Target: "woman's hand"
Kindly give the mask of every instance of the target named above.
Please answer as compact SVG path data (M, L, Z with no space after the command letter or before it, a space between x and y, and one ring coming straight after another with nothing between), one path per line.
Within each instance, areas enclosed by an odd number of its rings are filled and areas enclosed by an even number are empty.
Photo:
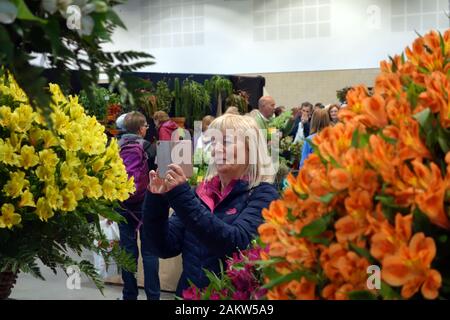
M160 178L156 172L152 170L149 174L150 182L148 188L149 191L154 194L163 194L168 192L178 186L184 183L188 180L180 166L173 164L168 166L169 170L167 172L165 179Z
M167 192L167 188L165 179L161 179L158 175L153 169L149 174L149 178L150 182L149 181L148 189L151 193L156 194L163 194Z
M168 166L169 170L167 172L165 181L166 181L167 192L182 184L186 183L187 179L181 167L177 165L173 164L172 164Z

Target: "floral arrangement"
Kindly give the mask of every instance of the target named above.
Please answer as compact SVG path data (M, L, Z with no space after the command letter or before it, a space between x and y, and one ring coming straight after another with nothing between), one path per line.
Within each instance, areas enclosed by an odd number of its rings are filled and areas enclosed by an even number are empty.
M42 277L36 262L37 258L55 271L57 267L76 265L100 286L101 284L92 265L86 261L75 261L68 256L69 249L79 254L84 249L107 253L109 245L100 229L99 222L99 214L112 221L121 221L121 216L113 211L118 202L126 200L135 189L133 179L129 180L123 162L119 155L119 148L115 139L108 143L104 127L98 123L95 117L86 115L76 96L65 97L57 85L49 85L52 98L50 118L51 122L47 121L42 114L35 112L29 103L29 99L10 74L6 73L0 80L0 201L1 205L0 226L0 272L32 272L35 276ZM133 270L133 261L117 248L110 253L124 264L126 269ZM94 244L95 239L106 245L98 248Z
M381 72L377 78L372 96L364 86L354 87L347 95L348 107L340 111L339 118L343 122L324 130L313 139L315 151L307 160L297 176L288 176L289 185L281 200L274 202L262 213L267 222L258 228L262 242L269 246L264 273L268 299L405 299L416 298L435 299L448 297L450 292L450 220L450 34L450 29L443 35L433 31L415 40L405 54L381 63ZM378 266L380 270L379 285L368 286L370 266Z
M154 63L153 58L150 54L128 50L124 51L106 51L104 44L112 42L112 36L118 28L127 29L118 14L117 6L125 2L120 0L12 0L8 1L0 1L0 29L2 41L0 48L0 64L12 74L17 82L30 99L33 110L38 108L46 114L50 113L50 93L43 89L49 82L56 83L64 90L70 90L74 79L81 87L92 104L96 104L96 88L100 74L105 74L111 80L110 90L119 93L123 105L134 105L136 98L131 90L138 82L135 77L124 76ZM39 53L42 59L39 63L33 63L30 56L34 57L35 53Z
M300 160L301 156L302 148L303 148L304 140L301 140L295 143L293 143L294 140L292 136L288 136L280 140L280 154L286 159L287 163L290 167L294 167L298 168L298 164Z
M262 248L255 242L254 246L247 250L236 253L226 261L226 270L222 271L220 275L216 275L209 271L205 271L211 283L208 287L200 289L193 285L190 288L183 291L183 298L186 300L258 300L263 299L267 291L262 285L262 275L258 264L263 254L267 254L267 250Z
M84 107L86 113L91 116L95 116L97 120L106 122L113 117L118 115L122 111L118 109L120 101L120 97L116 93L111 93L108 89L101 87L96 86L92 89L93 91L93 101L88 96L88 92L84 90L80 91L79 100L80 104Z

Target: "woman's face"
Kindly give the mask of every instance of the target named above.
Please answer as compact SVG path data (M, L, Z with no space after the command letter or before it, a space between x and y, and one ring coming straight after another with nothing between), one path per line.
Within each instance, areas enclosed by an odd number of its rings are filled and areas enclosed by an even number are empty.
M330 117L333 122L337 122L338 120L338 110L339 112L338 108L334 107L330 110Z
M228 134L223 133L222 141L217 141L214 137L211 144L212 148L211 154L219 175L223 177L234 178L238 178L242 176L248 166L249 159L248 158L248 149L245 142L245 139L236 134Z

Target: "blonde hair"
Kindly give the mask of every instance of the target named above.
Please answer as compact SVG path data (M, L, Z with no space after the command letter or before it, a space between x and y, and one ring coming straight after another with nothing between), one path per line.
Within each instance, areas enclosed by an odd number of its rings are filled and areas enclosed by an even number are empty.
M159 123L165 122L169 120L171 120L170 119L167 113L163 111L158 111L154 113L153 118L156 121L161 122Z
M202 123L202 130L205 127L209 126L215 119L213 116L209 115L208 115L204 117L203 116Z
M329 114L327 110L323 109L319 109L314 112L311 121L311 125L310 134L313 134L318 133L325 128L331 124L331 122Z
M229 114L240 115L239 110L238 108L234 106L229 106L231 107L228 107L225 113L225 114Z
M246 136L246 144L248 147L249 152L254 152L252 156L256 157L255 161L248 164L246 171L241 178L245 177L248 179L249 189L253 188L264 182L273 184L275 176L275 169L268 151L266 137L261 131L255 119L249 116L245 116L230 114L226 114L214 120L209 127L209 129L214 129L224 133L228 130L236 130L243 131L252 135L255 135L256 141ZM210 161L206 175L206 180L210 180L218 174L216 166L214 162Z
M145 116L141 113L136 111L134 111L129 113L125 116L124 123L124 127L127 132L132 133L138 133L141 127L145 126L147 123Z

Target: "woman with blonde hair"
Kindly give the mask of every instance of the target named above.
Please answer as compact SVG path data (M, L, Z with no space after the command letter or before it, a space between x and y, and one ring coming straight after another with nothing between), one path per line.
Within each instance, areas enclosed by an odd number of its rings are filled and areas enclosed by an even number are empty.
M230 106L226 109L225 114L229 114L240 115L239 109L237 107L233 106Z
M173 132L177 130L178 126L174 121L170 120L170 119L167 113L163 111L156 111L153 117L153 120L158 131L158 139L161 141L168 141L172 140L172 136Z
M319 109L314 112L311 121L311 125L310 134L305 141L303 146L300 164L300 170L303 166L304 162L308 157L309 155L313 153L313 149L310 143L313 137L326 127L330 125L330 118L327 110L323 109Z
M220 262L238 250L246 249L257 234L257 228L263 223L262 210L268 207L270 203L278 198L278 193L273 184L275 171L267 149L267 143L255 120L251 117L227 114L218 118L212 122L207 133L211 135L212 143L211 158L205 181L193 192L182 170L178 165L172 164L163 180L155 171L150 172L150 182L144 206L144 228L153 252L161 258L168 258L183 254L183 272L177 287L177 295L181 296L183 290L189 288L189 281L199 288L207 287L209 281L205 274L204 269L217 273L220 272ZM173 208L175 212L169 219L169 207Z

